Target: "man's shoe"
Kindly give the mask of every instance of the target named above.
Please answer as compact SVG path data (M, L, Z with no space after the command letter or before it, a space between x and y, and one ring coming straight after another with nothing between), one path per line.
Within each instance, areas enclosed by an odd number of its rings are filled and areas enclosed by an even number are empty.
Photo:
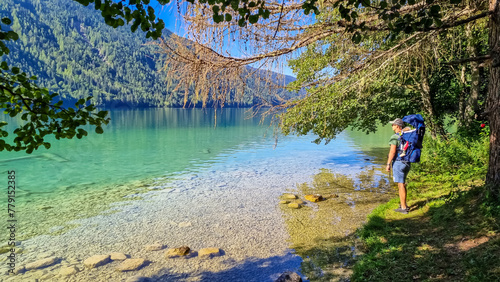
M406 209L402 209L400 206L398 209L394 209L395 212L398 212L404 214L408 214L409 212L409 208L407 207Z

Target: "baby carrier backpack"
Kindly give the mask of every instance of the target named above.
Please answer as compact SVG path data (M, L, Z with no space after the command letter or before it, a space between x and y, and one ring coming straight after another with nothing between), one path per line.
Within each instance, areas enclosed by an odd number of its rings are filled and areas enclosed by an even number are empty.
M398 151L404 153L398 155L396 160L400 161L404 161L412 163L420 162L421 151L422 147L422 143L425 132L425 125L423 117L419 114L413 114L403 117L403 121L413 126L414 128L413 130L405 131L400 135L400 148ZM402 149L406 147L406 150Z

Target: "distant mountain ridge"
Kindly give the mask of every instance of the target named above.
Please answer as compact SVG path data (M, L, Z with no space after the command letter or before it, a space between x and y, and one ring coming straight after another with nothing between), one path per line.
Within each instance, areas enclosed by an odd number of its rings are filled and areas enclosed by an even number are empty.
M164 61L161 54L156 52L154 46L146 45L148 41L142 31L132 32L126 26L114 29L106 25L99 11L94 10L92 6L85 7L71 0L1 0L0 5L0 16L13 19L12 29L19 34L20 38L17 42L7 44L11 51L4 59L12 66L17 66L24 72L38 77L38 84L60 94L63 99L71 100L92 95L97 105L108 107L183 107L184 90L175 90L177 83L173 78L166 77L164 72L160 71ZM228 101L227 106L251 106L261 101L257 98L250 95L237 101ZM163 36L168 36L172 34L169 30L163 30ZM285 77L285 83L293 81L293 77ZM295 94L286 93L290 98ZM255 73L261 74L263 70Z

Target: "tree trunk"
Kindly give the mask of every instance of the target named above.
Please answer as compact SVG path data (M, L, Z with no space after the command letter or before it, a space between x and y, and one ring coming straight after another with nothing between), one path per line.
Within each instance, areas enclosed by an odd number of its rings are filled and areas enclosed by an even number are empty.
M459 123L459 127L461 127L466 126L467 122L466 121L466 113L465 115L466 109L466 102L465 102L467 94L466 88L465 86L467 81L466 80L465 74L466 70L466 66L462 65L460 80L461 84L464 86L460 92L459 97L458 118Z
M478 102L480 87L480 78L479 63L475 61L470 63L471 67L471 86L470 95L466 105L464 119L465 117L465 123L468 127L475 118L478 110ZM472 23L468 23L466 29L466 35L468 39L467 49L469 57L478 57L478 53L476 47L473 43Z
M429 82L427 76L422 75L420 88L421 88L421 95L425 113L427 117L426 121L426 127L430 133L433 139L437 138L438 136L442 138L446 139L446 135L443 126L437 123L431 99L430 87Z
M486 184L493 193L499 200L500 196L500 106L499 108L500 100L500 6L500 0L489 0L489 10L493 13L490 15L489 28L489 46L492 60L490 68L488 87L487 110L489 123L491 131L490 138L490 150L488 171L486 177Z

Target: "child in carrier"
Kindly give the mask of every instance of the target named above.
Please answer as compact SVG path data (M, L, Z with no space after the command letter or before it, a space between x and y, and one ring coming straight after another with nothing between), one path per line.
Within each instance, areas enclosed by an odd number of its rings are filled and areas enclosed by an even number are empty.
M406 151L409 146L409 143L411 143L407 141L404 146L402 150L402 153L398 156L403 157L406 155ZM411 129L410 127L406 127L403 129L402 130L400 134L402 134L404 132L410 131Z

